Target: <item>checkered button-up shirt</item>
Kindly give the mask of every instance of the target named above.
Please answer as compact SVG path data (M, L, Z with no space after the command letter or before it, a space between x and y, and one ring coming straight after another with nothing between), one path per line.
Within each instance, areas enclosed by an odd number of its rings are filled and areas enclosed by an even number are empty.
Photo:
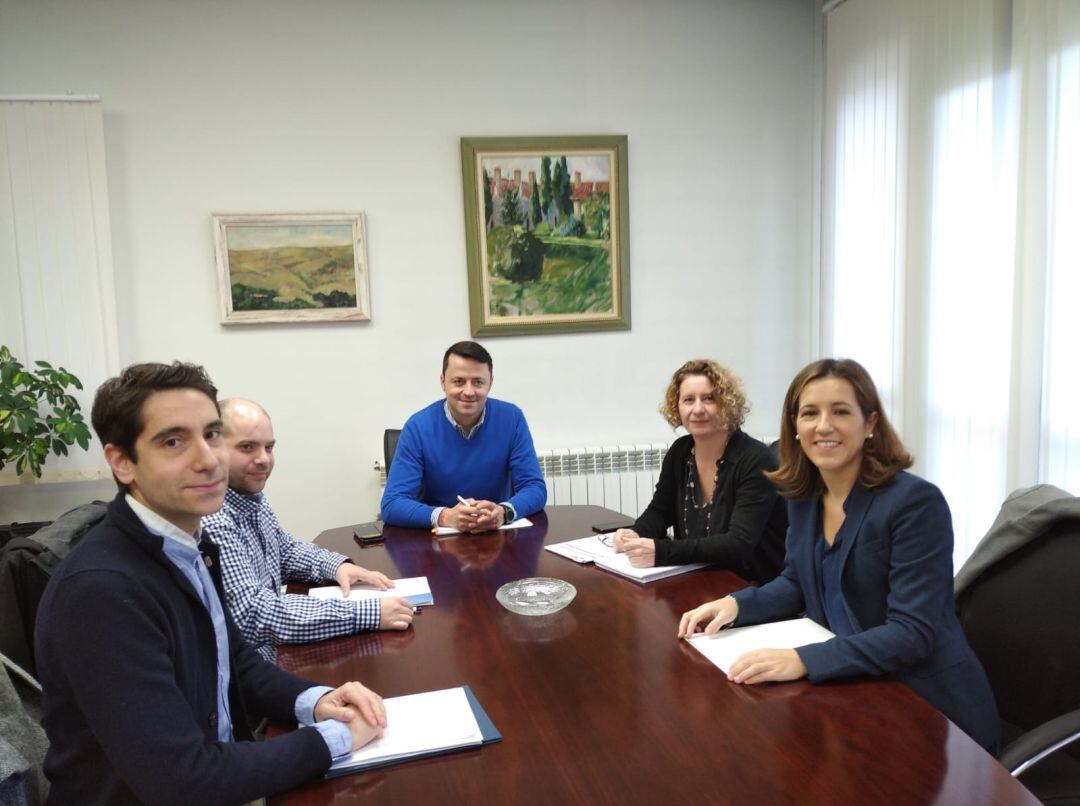
M283 643L308 643L366 630L379 630L380 609L378 600L352 601L315 599L306 595L280 593L282 583L290 581L313 583L333 582L337 569L349 557L291 538L280 526L264 494L244 495L228 489L222 509L217 513L202 519L203 529L220 548L221 569L227 603L239 630L258 652L272 663L276 659L276 646Z

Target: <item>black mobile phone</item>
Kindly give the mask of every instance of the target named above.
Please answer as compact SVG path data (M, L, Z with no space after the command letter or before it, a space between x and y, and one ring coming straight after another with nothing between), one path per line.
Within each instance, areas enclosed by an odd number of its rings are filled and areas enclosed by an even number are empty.
M375 521L358 524L353 527L354 534L354 538L361 546L380 542L384 539L382 533L383 523L380 521Z
M595 524L591 527L593 531L600 533L614 532L622 528L631 528L635 522L626 518L622 520Z

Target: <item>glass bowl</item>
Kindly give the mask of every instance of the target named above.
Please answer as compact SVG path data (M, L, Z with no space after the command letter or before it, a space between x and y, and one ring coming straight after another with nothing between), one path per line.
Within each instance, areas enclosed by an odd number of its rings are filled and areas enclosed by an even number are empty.
M496 592L496 598L503 607L512 612L523 615L536 616L548 615L556 612L567 606L576 596L576 588L566 581L550 578L526 578L502 585Z

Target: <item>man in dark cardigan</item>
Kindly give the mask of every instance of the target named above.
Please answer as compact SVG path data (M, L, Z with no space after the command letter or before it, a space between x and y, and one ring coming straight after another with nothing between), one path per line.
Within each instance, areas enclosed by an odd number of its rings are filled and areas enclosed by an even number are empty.
M43 766L51 784L49 803L243 803L295 785L328 769L333 757L353 750L380 734L386 722L381 698L355 681L333 690L293 676L264 661L244 642L224 608L216 546L200 535L200 518L219 509L225 493L228 462L215 388L200 366L176 364L135 364L102 385L95 398L91 419L120 490L105 515L58 568L41 599L36 631L38 670L44 690L44 725L51 744ZM272 741L254 742L247 728L251 716L296 721L305 726Z

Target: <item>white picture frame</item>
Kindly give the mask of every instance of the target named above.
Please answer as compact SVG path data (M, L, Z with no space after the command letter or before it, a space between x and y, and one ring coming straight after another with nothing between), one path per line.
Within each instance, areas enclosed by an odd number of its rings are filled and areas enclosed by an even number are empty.
M217 264L222 325L312 322L363 322L371 319L364 213L358 211L314 213L213 213L211 217Z

